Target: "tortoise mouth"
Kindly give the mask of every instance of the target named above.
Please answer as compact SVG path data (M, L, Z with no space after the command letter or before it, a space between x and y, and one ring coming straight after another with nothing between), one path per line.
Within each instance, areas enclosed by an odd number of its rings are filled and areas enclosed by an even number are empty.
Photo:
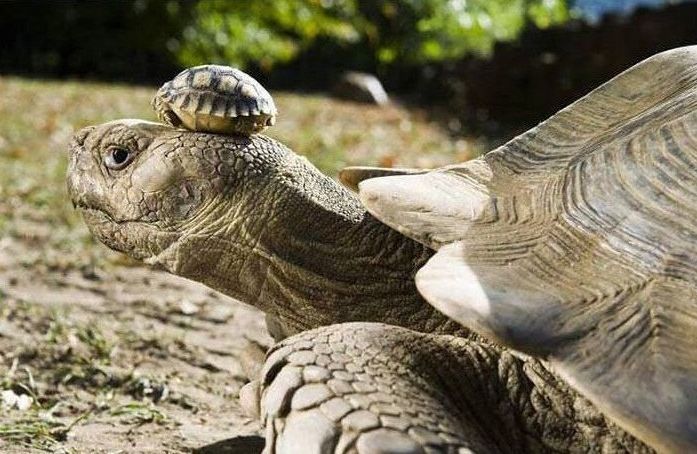
M158 248L166 249L170 244L174 243L178 235L171 233L161 232L153 228L149 223L136 219L117 220L104 209L91 207L83 203L75 203L76 208L80 213L93 236L110 249L123 253L136 260L147 262L155 258L161 252ZM150 232L158 237L157 247L145 247L141 241L143 228L147 228Z
M105 236L102 231L108 230L112 232L120 226L127 224L134 221L119 221L115 219L106 211L100 208L93 207L83 203L79 203L73 202L76 209L84 219L90 230L96 236L104 243Z
M73 201L73 206L84 216L88 216L95 219L100 219L111 224L117 225L134 224L150 225L153 222L149 222L140 217L117 219L105 209L80 201Z
M114 235L120 229L121 224L114 221L112 217L102 209L90 207L84 204L75 203L76 208L80 213L93 236L109 248L126 254L140 260L146 257L141 257L136 252L135 247L127 241L116 241L117 236L122 237L124 235Z
M107 212L103 209L91 206L83 202L77 202L73 201L73 205L76 210L82 215L94 219L102 219L110 223L116 224L123 223L117 221Z

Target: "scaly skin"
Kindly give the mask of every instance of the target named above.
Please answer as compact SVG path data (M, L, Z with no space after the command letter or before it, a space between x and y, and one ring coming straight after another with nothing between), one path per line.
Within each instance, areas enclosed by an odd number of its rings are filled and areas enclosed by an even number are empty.
M485 343L454 336L428 334L377 323L346 323L308 331L283 341L270 350L261 378L259 415L266 428L267 452L343 452L347 446L360 452L399 452L518 453L564 452L647 453L650 449L608 421L592 404L569 388L538 361L520 359L509 352ZM304 449L308 447L323 447L314 451Z
M185 132L146 122L114 122L79 132L74 142L70 163L68 185L74 204L82 209L92 233L110 247L178 275L195 280L278 317L291 333L343 321L378 320L426 332L465 333L462 328L430 307L415 291L414 273L433 254L429 249L399 234L367 214L355 196L316 170L311 164L277 142L263 136L239 137ZM132 151L133 162L121 170L110 170L102 163L110 148L119 146Z
M286 339L270 354L258 394L270 452L338 452L345 447L362 452L388 452L380 448L403 446L407 451L466 448L481 452L644 450L648 449L614 425L536 360L524 360L474 335L434 310L418 295L412 278L433 252L373 219L352 195L281 144L263 136L237 137L188 132L136 120L124 120L83 129L74 138L68 174L68 190L93 234L108 246L179 275L202 283L256 307L280 321L280 331L294 333L333 324ZM106 166L117 148L129 156L119 170ZM342 376L346 386L334 388L329 381ZM377 405L387 393L392 405ZM304 382L316 384L302 392ZM348 323L358 321L390 324ZM292 356L295 350L308 352Z

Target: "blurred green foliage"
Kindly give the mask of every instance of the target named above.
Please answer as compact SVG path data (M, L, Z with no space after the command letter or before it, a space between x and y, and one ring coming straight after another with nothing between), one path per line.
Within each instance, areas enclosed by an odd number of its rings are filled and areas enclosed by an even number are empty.
M181 64L188 66L209 62L220 62L245 67L251 62L265 69L270 69L273 65L290 61L301 51L320 39L329 39L344 43L358 41L360 27L354 0L277 0L266 2L255 0L200 0L195 6L193 23L185 28L176 52Z
M543 27L568 20L568 11L565 0L381 0L362 2L361 11L367 25L366 33L380 63L387 64L397 60L406 63L424 63L458 58L471 53L483 56L490 54L495 42L515 39L528 23Z
M515 39L527 25L532 25L543 28L566 21L570 17L566 0L277 0L266 2L255 0L201 0L195 4L192 21L183 31L181 37L173 42L173 50L182 65L187 66L210 62L221 62L245 67L251 64L267 70L275 65L293 60L299 53L312 47L354 47L370 54L375 66L419 64L458 58L468 54L488 55L496 42Z

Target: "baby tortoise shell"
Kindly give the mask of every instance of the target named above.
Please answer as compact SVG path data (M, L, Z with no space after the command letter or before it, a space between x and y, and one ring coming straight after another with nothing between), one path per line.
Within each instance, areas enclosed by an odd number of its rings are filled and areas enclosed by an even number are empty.
M266 89L253 78L239 69L218 65L204 65L186 69L178 74L173 80L167 82L160 88L152 101L152 105L160 120L174 127L182 127L193 131L226 134L248 135L261 132L267 127L274 125L277 112L273 99Z

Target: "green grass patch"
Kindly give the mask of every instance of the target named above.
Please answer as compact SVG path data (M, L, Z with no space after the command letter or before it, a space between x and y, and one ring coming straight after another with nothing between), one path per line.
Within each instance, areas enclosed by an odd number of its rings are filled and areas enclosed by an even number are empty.
M65 440L70 427L55 421L51 421L35 417L19 419L10 424L0 424L0 438L10 443L30 448L52 452L57 448L59 443Z

